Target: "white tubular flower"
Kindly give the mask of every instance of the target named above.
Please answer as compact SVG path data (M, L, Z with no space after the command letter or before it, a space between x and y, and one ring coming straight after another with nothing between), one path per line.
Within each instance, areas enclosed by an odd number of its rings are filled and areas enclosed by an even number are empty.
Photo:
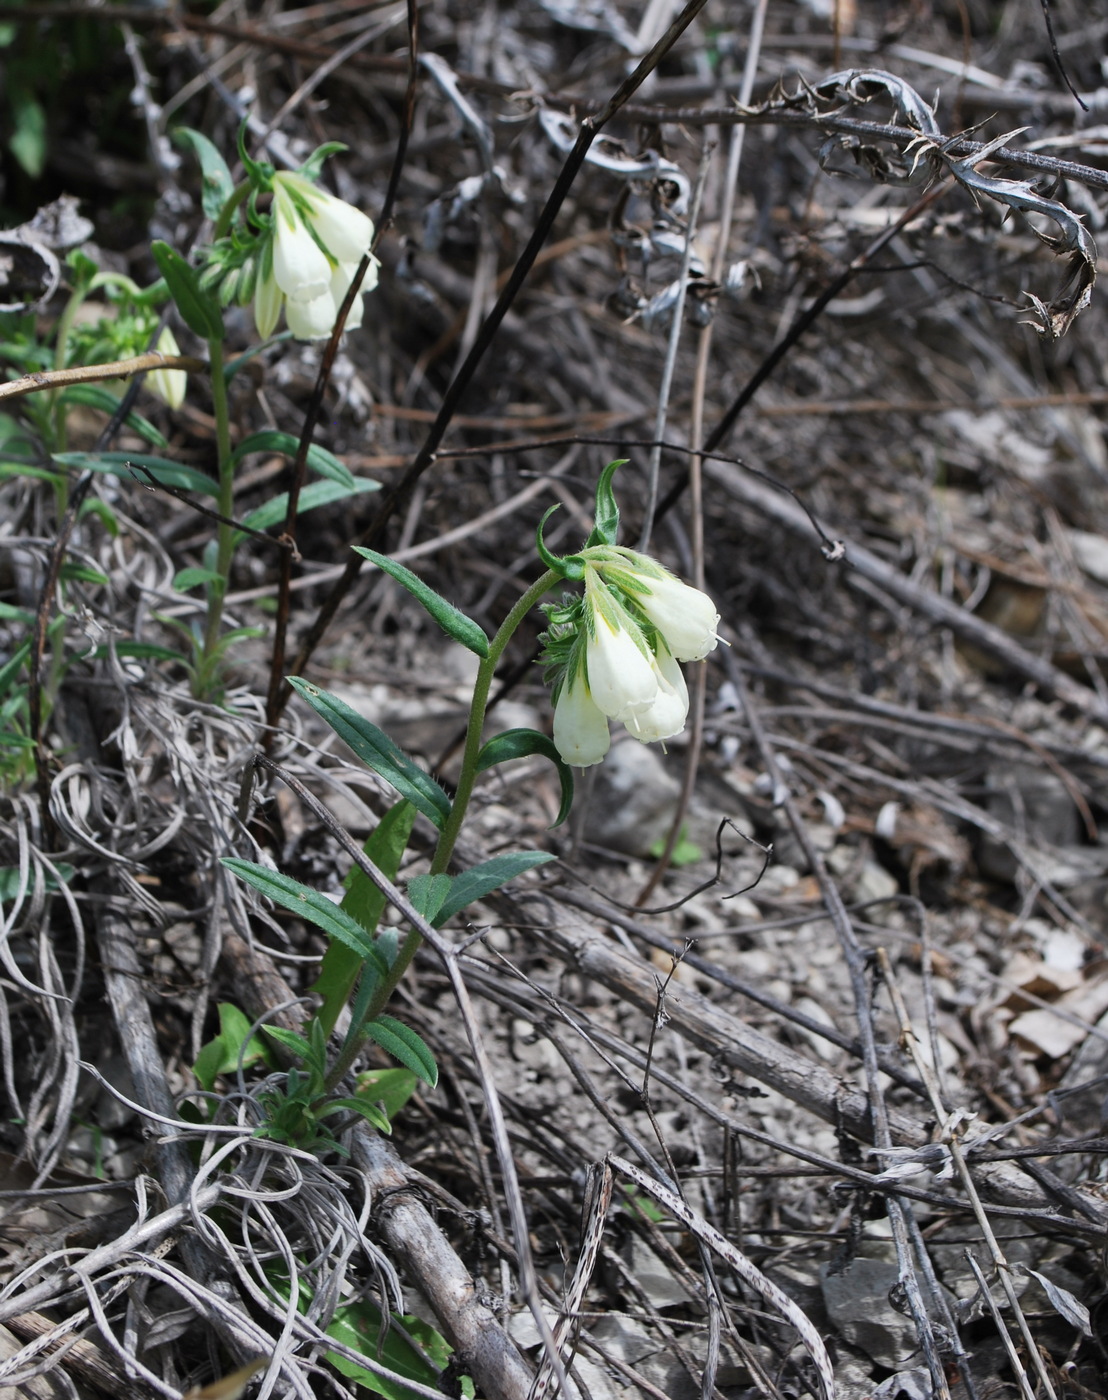
M187 388L187 374L185 370L161 368L152 371L147 375L146 385L151 391L171 408L180 409L184 401ZM166 326L159 337L156 348L162 354L175 356L180 354L180 349L170 329Z
M592 766L602 761L610 746L610 737L607 719L592 698L583 672L577 675L572 683L564 685L555 708L553 723L553 739L560 755L567 764L578 767Z
M714 604L707 594L682 582L650 557L623 547L599 547L593 564L606 579L632 599L658 631L673 657L680 661L703 660L718 644L717 628L720 618Z
M288 299L295 302L310 302L330 293L332 264L313 236L292 199L280 181L282 177L278 174L274 179L274 206L273 276L277 284Z
M678 663L663 647L654 658L654 668L658 684L657 696L651 706L630 716L626 722L628 730L643 743L660 741L674 737L684 729L689 705L688 690Z
M325 339L332 333L337 313L362 259L371 245L374 230L372 221L359 210L318 188L301 175L281 171L273 176L273 234L263 261L266 273L258 279L254 297L254 315L259 334L265 339L274 333L283 304L289 328L295 338L303 340ZM356 329L362 324L363 304L360 294L353 302L344 329ZM376 287L378 263L372 260L359 290L363 293Z
M322 295L309 301L300 301L289 298L286 304L286 319L290 330L295 339L307 341L328 338L333 330L336 313L336 303L328 290Z
M301 175L282 172L274 176L275 187L297 196L300 203L306 210L306 220L334 261L358 263L371 246L374 230L373 222L358 209L315 185Z
M717 630L720 616L709 596L671 576L644 580L648 585L648 592L635 594L635 601L660 633L673 658L682 661L703 660L718 644Z
M604 715L626 723L631 716L649 709L657 699L659 677L641 642L634 623L591 568L586 568L585 577L586 606L590 617L586 647L586 663L588 683L595 704Z

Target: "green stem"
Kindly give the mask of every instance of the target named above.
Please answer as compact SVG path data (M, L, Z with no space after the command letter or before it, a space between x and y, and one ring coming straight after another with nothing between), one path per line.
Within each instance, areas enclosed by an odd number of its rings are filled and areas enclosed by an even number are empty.
M211 583L208 598L208 611L204 643L198 671L205 681L206 688L208 663L214 654L220 637L224 598L228 589L231 562L234 544L234 527L229 523L234 509L233 490L234 468L231 446L228 401L221 341L214 338L208 341L214 414L216 421L219 484L218 511L222 518L217 527L217 553L215 569L220 581Z
M217 240L227 234L236 211L250 193L252 188L252 182L248 179L237 185L226 201L213 227L213 241Z
M475 782L488 699L496 666L508 642L528 612L564 576L551 568L543 574L516 603L489 646L489 653L480 663L470 708L461 772L450 813L439 839L431 865L430 874L445 873L465 818ZM385 1007L423 940L420 932L412 927L407 933L387 976L376 990L367 1010L366 1022L374 1020ZM350 1068L362 1048L362 1036L352 1036L328 1073L324 1093L333 1092Z

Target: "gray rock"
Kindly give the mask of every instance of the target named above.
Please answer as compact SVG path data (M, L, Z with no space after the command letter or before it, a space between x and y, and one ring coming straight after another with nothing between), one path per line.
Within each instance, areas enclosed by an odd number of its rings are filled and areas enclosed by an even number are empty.
M826 1264L821 1270L821 1283L824 1301L830 1320L843 1339L866 1353L873 1361L890 1370L897 1370L917 1352L919 1343L912 1319L896 1310L889 1301L890 1292L897 1286L899 1279L898 1267L894 1259L857 1257L836 1273Z
M590 842L636 856L647 856L653 844L666 836L674 815L680 783L663 757L655 750L629 737L615 743L597 774L588 802L583 835Z
M988 813L1012 828L1020 838L1031 845L1063 849L1078 845L1081 838L1080 816L1072 797L1066 787L1054 773L1024 764L993 765L985 780L990 791L987 803ZM1018 867L1015 858L1003 843L984 836L978 852L978 866L982 873L994 879L1007 882L1014 878Z

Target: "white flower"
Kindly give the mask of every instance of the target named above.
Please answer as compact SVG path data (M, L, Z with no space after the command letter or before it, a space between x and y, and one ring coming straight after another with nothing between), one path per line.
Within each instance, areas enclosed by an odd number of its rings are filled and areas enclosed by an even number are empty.
M274 175L275 191L296 196L301 206L306 208L307 221L334 261L358 263L371 246L374 230L373 222L358 209L315 185L301 175L283 172Z
M594 701L602 714L625 723L634 714L648 710L656 701L658 692L658 675L632 620L591 568L585 568L586 608L589 618L586 646L586 664L588 684Z
M273 235L264 276L259 278L253 302L258 333L265 339L274 332L284 303L288 325L295 338L304 340L325 339L332 333L337 312L364 255L369 251L374 231L372 221L360 211L313 185L306 177L281 171L273 177ZM363 307L360 293L353 302L344 327L353 330L362 325ZM371 291L377 284L377 261L372 259L359 292Z
M554 710L553 739L559 753L566 763L578 767L590 766L600 762L609 750L610 738L607 718L593 700L583 672L579 672L571 684L564 685Z
M720 618L713 601L704 593L670 576L646 580L650 591L635 594L635 601L660 633L673 657L681 661L703 660L718 644L717 629Z
M674 737L684 729L689 705L688 690L678 662L662 647L654 658L654 668L658 685L656 697L649 708L634 713L626 721L628 730L643 743L660 741Z
M187 374L185 370L160 368L152 371L147 375L146 386L172 409L180 409L185 399L187 387ZM161 353L168 356L180 355L180 349L170 329L166 326L159 337L156 348Z
M660 633L673 657L680 661L703 660L718 644L717 629L720 617L711 598L705 593L682 582L648 556L623 547L600 547L593 563L602 575L631 598Z

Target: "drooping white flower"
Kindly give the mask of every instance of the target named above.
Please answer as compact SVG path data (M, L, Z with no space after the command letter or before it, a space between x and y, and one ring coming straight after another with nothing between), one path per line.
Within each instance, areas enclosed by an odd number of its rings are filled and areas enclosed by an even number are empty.
M187 389L187 374L185 370L160 368L149 372L146 381L147 387L172 409L179 409L183 404ZM160 335L155 349L163 354L175 356L180 354L180 349L170 329L165 326Z
M374 231L372 221L359 210L314 185L302 175L280 171L273 176L273 230L254 295L255 322L263 339L274 333L283 304L289 328L295 338L305 340L326 339L333 331L336 315L364 255L370 250ZM372 260L345 322L345 329L358 329L363 319L362 294L377 286L377 261Z
M657 693L653 702L648 708L632 714L626 721L627 729L643 743L662 741L674 737L684 730L689 704L687 687L678 662L662 646L654 658L654 668L658 684Z
M646 580L650 589L645 593L636 595L636 600L643 611L660 633L673 657L679 661L703 660L718 644L717 630L720 616L708 595L673 577Z
M597 559L596 564L601 574L629 595L660 633L673 657L680 661L703 660L718 644L717 628L721 617L708 595L676 578L653 559L627 548L612 547L602 552L617 557Z
M553 739L560 755L567 764L578 767L591 766L602 761L610 746L608 720L592 698L583 670L564 685L555 707L553 723Z
M303 176L294 173L280 172L274 176L275 191L279 188L288 195L296 197L302 208L306 209L307 221L334 261L358 263L371 246L374 230L373 222L360 210L313 184Z
M595 704L605 716L627 723L634 714L647 711L657 700L659 679L648 650L634 622L602 582L594 569L585 567L585 600L588 617L588 631L585 654L588 683Z

